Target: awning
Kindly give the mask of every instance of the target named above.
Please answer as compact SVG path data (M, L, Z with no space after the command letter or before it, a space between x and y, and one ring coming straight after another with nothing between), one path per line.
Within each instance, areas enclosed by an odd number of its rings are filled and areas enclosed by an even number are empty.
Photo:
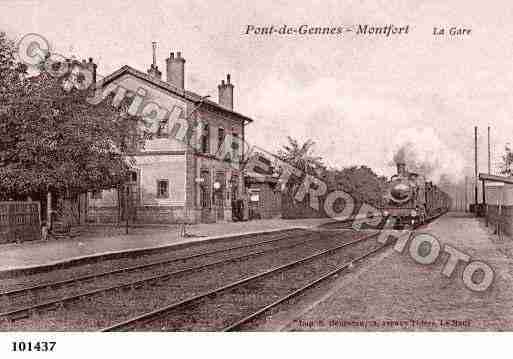
M513 177L501 176L493 175L484 173L480 173L479 176L479 180L484 181L498 182L501 183L513 184Z

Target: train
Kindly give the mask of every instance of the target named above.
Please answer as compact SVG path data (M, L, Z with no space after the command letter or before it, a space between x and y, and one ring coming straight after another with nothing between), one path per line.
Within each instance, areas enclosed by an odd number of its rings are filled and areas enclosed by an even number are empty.
M383 200L382 215L386 218L393 218L396 227L417 226L426 223L426 222L447 212L451 205L451 197L430 181L426 181L425 177L417 173L407 171L405 163L397 163L397 174L393 175L387 185Z

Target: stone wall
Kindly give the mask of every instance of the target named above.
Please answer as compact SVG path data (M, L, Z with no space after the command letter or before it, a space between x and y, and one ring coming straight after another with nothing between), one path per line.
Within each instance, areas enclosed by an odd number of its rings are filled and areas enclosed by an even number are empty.
M89 207L87 215L87 222L92 223L116 223L120 222L119 215L119 211L118 207L111 206L107 207Z
M183 206L176 207L174 206L140 206L130 214L129 223L148 224L167 224L180 223L185 220L190 223L194 223L199 221L199 216L196 210L184 210ZM125 219L119 217L119 208L115 207L90 207L89 209L87 218L89 223L117 223L124 222Z
M137 213L135 219L135 223L176 223L183 222L185 218L185 213L183 207L162 206L146 206L137 208Z

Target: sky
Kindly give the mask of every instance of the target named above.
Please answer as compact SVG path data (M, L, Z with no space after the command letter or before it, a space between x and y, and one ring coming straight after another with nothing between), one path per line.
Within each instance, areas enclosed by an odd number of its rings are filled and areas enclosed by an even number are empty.
M474 125L479 127L479 171L487 171L486 130L491 125L492 163L497 163L506 143L513 142L513 36L513 1L489 1L485 2L389 0L377 1L194 1L148 0L135 2L113 1L1 0L0 5L0 28L15 40L33 31L47 38L54 51L68 57L95 58L100 74L107 75L126 64L145 72L151 62L152 41L158 42L158 66L165 73L164 60L171 51L181 51L186 60L186 88L217 100L217 85L229 72L235 85L235 110L253 118L254 122L247 128L247 141L274 152L285 142L287 136L316 142L315 151L331 166L367 165L380 174L389 175L394 172L392 157L403 146L409 146L418 160L431 161L437 170L429 175L438 178L444 174L456 182L473 173ZM410 26L408 35L387 37L379 36L261 36L244 34L246 26L285 25L294 26L352 26L360 24ZM460 37L433 36L433 27L453 27L471 28L471 35Z

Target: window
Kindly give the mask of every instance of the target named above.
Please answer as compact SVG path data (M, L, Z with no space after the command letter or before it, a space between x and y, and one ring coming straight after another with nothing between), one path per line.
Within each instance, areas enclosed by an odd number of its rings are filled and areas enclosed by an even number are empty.
M210 129L208 124L204 124L203 131L201 138L201 152L204 153L209 153L209 143L210 133Z
M233 133L232 136L232 141L231 145L234 159L238 160L239 152L239 137L238 133Z
M91 198L94 199L102 199L102 191L100 190L96 190L91 193Z
M167 180L158 180L157 183L157 198L169 198L169 181Z
M234 149L238 149L239 145L239 142L238 137L239 137L238 133L234 133L236 132L232 133L232 148Z
M224 128L219 128L218 131L218 150L220 149L224 142L225 138L225 132Z
M130 181L135 183L136 181L137 183L137 172L135 171L130 171Z
M257 203L260 201L260 189L258 189L252 188L254 189L249 189L249 196L250 202Z

